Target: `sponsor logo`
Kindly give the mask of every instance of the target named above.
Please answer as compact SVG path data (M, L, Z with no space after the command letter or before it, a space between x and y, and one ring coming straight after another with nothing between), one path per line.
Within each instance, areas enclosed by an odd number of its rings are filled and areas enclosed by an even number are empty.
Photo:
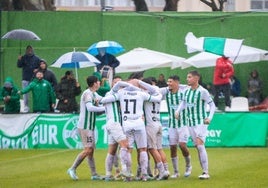
M63 138L63 140L66 146L71 149L79 149L83 148L83 146L79 135L78 130L76 126L78 121L78 116L73 116L64 124L62 136Z

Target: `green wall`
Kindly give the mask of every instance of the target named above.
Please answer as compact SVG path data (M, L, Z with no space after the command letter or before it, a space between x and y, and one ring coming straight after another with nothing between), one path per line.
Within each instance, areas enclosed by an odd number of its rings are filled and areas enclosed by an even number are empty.
M34 31L42 40L40 41L22 41L21 46L23 53L25 50L25 46L29 44L33 45L36 54L45 59L51 64L62 54L71 51L75 48L78 51L85 51L92 44L100 40L113 40L117 41L123 45L127 51L137 47L142 47L169 53L183 57L190 57L192 54L187 54L184 39L185 35L190 31L194 33L197 37L205 36L209 36L244 39L244 44L263 49L268 49L268 13L165 13L146 13L124 12L63 12L2 12L1 27L1 36L13 29L21 28ZM5 40L1 40L1 51L0 78L1 84L6 76L12 76L15 80L18 86L20 86L21 74L21 70L16 67L16 62L20 49L20 45L19 41ZM235 65L236 76L241 80L242 88L242 95L246 95L246 86L250 71L254 69L258 70L264 83L265 91L265 96L268 96L268 70L267 61ZM171 70L169 68L149 70L145 72L145 76L158 76L158 74L163 73L167 76L177 73L181 78L181 82L185 83L186 73L195 68L191 67L183 70L179 68ZM212 82L213 72L213 68L203 68L199 70L203 77L203 82ZM83 87L86 88L84 78L93 73L93 68L79 69L79 80ZM58 81L66 70L64 69L50 68L56 73ZM130 74L120 74L125 78Z

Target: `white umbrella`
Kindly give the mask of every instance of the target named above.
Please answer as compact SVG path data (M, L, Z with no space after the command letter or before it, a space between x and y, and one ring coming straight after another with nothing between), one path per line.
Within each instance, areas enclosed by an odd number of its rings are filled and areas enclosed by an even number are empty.
M168 67L175 68L180 66L180 64L185 58L180 57L160 52L151 50L144 48L136 48L134 49L129 51L117 57L117 58L120 62L120 65L115 69L117 73L133 72L142 71L153 68Z
M238 56L234 57L229 57L233 62L235 64L247 63L268 60L268 51L248 46L242 45L240 52L239 52ZM201 52L189 58L182 62L182 66L181 64L182 69L187 68L191 66L197 67L198 68L211 67L215 66L216 60L218 58L222 56L217 55L207 52Z
M62 55L51 65L51 67L64 68L75 68L76 75L76 79L78 80L78 76L77 71L78 68L83 68L95 66L95 65L100 63L100 61L93 56L86 52L80 52L72 51L74 52L69 52Z

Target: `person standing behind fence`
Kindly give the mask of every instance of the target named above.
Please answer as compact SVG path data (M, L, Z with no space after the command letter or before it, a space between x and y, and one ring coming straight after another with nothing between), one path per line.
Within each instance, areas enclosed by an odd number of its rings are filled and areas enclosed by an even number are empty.
M230 79L231 89L231 94L233 97L237 97L241 95L241 86L240 82L238 78L234 76L233 75Z
M3 101L4 103L4 113L19 113L20 111L20 95L18 94L18 90L16 86L14 85L13 80L11 77L7 77L5 80L4 84L2 88L0 88L0 101Z
M72 71L66 71L65 74L66 75L62 77L60 82L58 84L55 91L56 93L56 98L59 99L58 103L56 108L62 113L77 113L78 111L78 104L76 100L76 96L80 95L81 91L81 89L80 85L76 79L75 79Z
M98 50L98 54L95 56L101 63L96 66L98 72L102 72L102 77L109 77L108 72L110 70L104 70L102 69L106 66L112 67L111 68L113 72L113 77L115 74L115 68L119 66L120 64L119 60L113 55L106 52L106 48L105 47L103 48L99 48Z
M41 70L42 71L44 75L44 79L50 82L54 90L55 90L56 86L57 86L57 79L54 73L55 72L53 72L49 69L47 68L47 64L46 60L42 59L40 61L40 65L38 70Z
M166 87L167 87L167 82L166 82L164 74L161 73L159 76L159 77L156 84L159 88Z
M219 104L219 97L222 93L223 94L225 101L225 105L226 107L230 107L231 103L230 97L231 93L230 79L234 74L234 70L232 62L228 57L223 56L223 57L218 58L216 61L216 65L214 71L213 83L215 87L215 92L214 101L217 108Z
M33 112L42 113L46 112L50 112L51 108L54 108L55 104L55 94L53 89L51 85L47 80L43 79L43 72L41 71L37 71L35 79L34 78L27 87L18 92L18 93L23 94L27 93L31 91L32 91L33 101Z
M248 81L248 96L249 106L253 106L258 105L261 103L262 97L262 82L260 78L259 79L259 74L257 70L253 70L250 74L250 77Z
M29 45L26 47L26 51L24 55L23 56L19 55L17 63L17 67L20 68L22 68L22 88L23 88L27 87L34 77L37 70L38 70L40 63L40 58L34 54L33 46ZM24 96L23 94L24 106L24 112L29 112L29 94L25 94Z

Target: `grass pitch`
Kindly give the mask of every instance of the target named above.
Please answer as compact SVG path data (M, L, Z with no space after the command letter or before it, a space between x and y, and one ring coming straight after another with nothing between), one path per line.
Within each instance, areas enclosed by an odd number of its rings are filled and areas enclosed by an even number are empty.
M197 156L197 152L194 148L190 148L193 168L192 175L187 178L181 177L177 179L170 179L162 181L158 181L138 182L139 181L128 182L116 181L110 182L91 180L88 166L86 160L77 168L78 181L72 181L66 172L73 162L76 156L81 150L50 149L40 150L0 150L0 188L64 188L68 187L91 188L102 188L106 187L113 188L135 188L143 186L147 188L171 188L175 187L190 188L196 187L201 188L205 187L208 188L212 187L215 188L227 187L229 188L244 187L253 188L268 187L268 148L207 148L209 160L210 180L200 180L196 177L202 173ZM106 149L95 150L95 160L98 174L105 175L105 166ZM184 173L184 161L179 150L179 163L181 175ZM133 156L133 172L136 172L136 155L134 151ZM169 155L169 150L165 149L169 162L169 169L172 174L172 168Z

